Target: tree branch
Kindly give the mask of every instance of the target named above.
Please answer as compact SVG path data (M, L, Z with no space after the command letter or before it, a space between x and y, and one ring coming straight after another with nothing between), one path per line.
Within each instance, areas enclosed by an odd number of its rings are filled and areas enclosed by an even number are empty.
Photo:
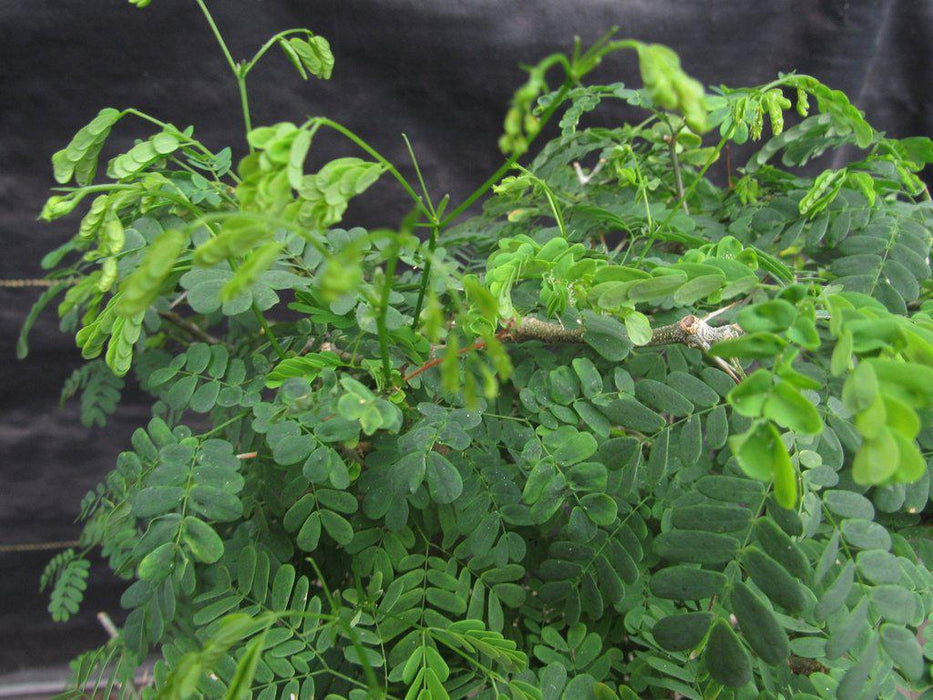
M706 351L714 344L720 341L739 337L745 332L736 324L730 324L722 326L710 326L706 318L700 318L691 314L683 317L678 322L654 329L651 341L646 345L655 346L679 343Z
M656 328L652 331L652 337L646 346L658 346L672 344L682 344L707 351L713 343L739 337L744 333L736 323L722 326L711 326L707 321L713 314L703 319L691 314L683 317L677 322ZM538 340L547 343L584 343L585 330L581 328L568 329L562 325L527 317L522 319L503 339L513 341Z
M503 339L507 341L520 342L530 340L539 340L546 343L584 343L584 328L567 328L561 324L547 322L531 317L525 317L509 329L507 334Z
M645 346L660 346L674 344L681 344L706 351L714 344L723 340L740 337L745 332L736 324L710 326L707 321L727 309L720 309L702 318L689 314L674 323L655 328L651 339ZM516 323L510 322L495 335L501 342L520 342L536 340L549 344L579 344L585 342L585 328L568 328L560 324L525 316ZM445 346L432 347L433 358L406 373L402 379L406 383L428 370L442 363ZM458 351L460 355L479 350L486 346L485 340L480 340ZM714 359L736 382L740 381L734 370L721 358Z

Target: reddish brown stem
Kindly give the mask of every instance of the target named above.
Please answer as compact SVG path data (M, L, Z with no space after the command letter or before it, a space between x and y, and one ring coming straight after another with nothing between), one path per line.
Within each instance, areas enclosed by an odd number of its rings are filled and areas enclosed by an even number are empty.
M435 357L404 376L402 380L406 383L428 370L441 364L445 358L441 357ZM461 356L474 351L483 349L487 344L486 339L480 339L468 347L460 349L457 354ZM497 340L502 340L509 336L513 323L510 319L505 328L498 332L495 336ZM443 350L442 347L437 350Z

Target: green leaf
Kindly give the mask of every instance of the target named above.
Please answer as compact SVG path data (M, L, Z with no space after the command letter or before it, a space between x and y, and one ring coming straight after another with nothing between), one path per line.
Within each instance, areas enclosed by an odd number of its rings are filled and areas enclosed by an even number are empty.
M28 340L28 336L38 317L47 305L68 286L62 281L51 286L40 295L39 299L33 304L22 325L16 343L16 353L17 359L21 360L26 358L29 351Z
M579 396L579 382L570 367L563 366L549 372L550 398L557 403L564 405L568 405Z
M658 554L667 559L675 561L704 564L717 564L726 562L734 558L738 547L736 540L723 535L705 532L672 530L659 535L654 541L654 547Z
M693 405L685 398L667 385L653 379L643 379L636 384L635 391L637 398L657 410L668 413L677 417L689 415L694 409Z
M277 261L282 247L280 243L273 241L264 244L251 252L247 257L236 269L233 276L229 278L220 291L220 298L222 302L230 302L248 290L257 282L261 275L265 272Z
M863 693L870 674L877 661L879 641L877 636L872 636L866 648L857 659L856 663L849 667L837 688L837 698L857 698Z
M165 579L172 571L175 565L176 546L175 542L165 542L144 557L139 564L137 572L140 579L147 581L159 582Z
M572 360L572 366L574 371L579 379L583 394L587 398L592 398L603 391L603 379L596 367L590 359L583 357L577 357Z
M182 143L175 134L163 131L144 141L136 143L129 151L114 158L108 163L107 176L116 180L125 180L134 178L180 148Z
M658 621L651 630L656 642L663 648L669 651L685 651L696 648L705 636L713 618L712 614L707 612L697 612L668 616Z
M873 584L895 584L900 582L903 575L897 557L889 552L879 549L861 551L856 556L856 562L859 574Z
M759 369L743 379L741 383L731 390L727 397L728 402L740 414L749 417L756 418L761 415L766 401L770 393L772 382L772 375L768 370Z
M322 524L327 533L339 544L344 546L349 545L353 538L353 529L349 522L344 517L332 511L323 509L319 511Z
M701 421L699 415L693 415L682 427L679 434L679 455L683 464L695 464L701 455L703 450L703 441Z
M346 366L337 354L330 351L325 351L286 359L278 363L266 376L265 385L270 388L277 388L290 378L301 377L310 382L317 378L325 369Z
M683 71L677 54L669 48L660 44L643 44L639 42L636 46L639 59L639 67L645 90L650 100L661 108L682 113L687 124L694 133L701 134L706 132L710 127L702 85Z
M178 230L167 230L149 245L145 255L137 268L122 284L120 290L120 299L117 309L121 316L130 317L145 311L157 298L164 283L171 273L178 258L187 245L187 240Z
M833 630L833 635L826 641L825 654L828 659L836 659L852 649L858 637L868 629L868 598L863 598L843 623Z
M290 147L287 168L288 181L291 187L296 190L301 187L303 174L304 163L311 145L312 135L309 131L302 129L295 135Z
M729 439L730 446L737 459L742 470L751 477L764 481L773 480L775 496L779 505L787 509L795 507L797 499L797 473L777 430L771 422L759 422L746 433Z
M756 332L738 338L719 341L712 346L708 352L719 357L746 359L762 359L774 357L782 351L786 344L784 340L775 334L767 332Z
M629 299L637 303L642 302L657 302L673 295L686 281L686 275L679 271L673 274L665 274L635 283L628 290Z
M743 554L743 562L751 578L760 589L773 601L793 613L797 613L805 607L807 600L799 583L787 570L776 561L755 547L750 547Z
M438 452L432 451L427 455L426 477L429 490L433 499L440 504L451 503L459 497L463 489L463 484L461 476L453 464Z
M881 626L881 641L884 649L898 668L910 679L914 681L919 681L923 674L924 668L923 652L918 642L916 633L899 625L886 623Z
M763 414L783 427L804 434L819 434L823 429L823 422L815 406L787 381L782 381L774 386L763 407Z
M743 686L751 680L751 664L748 654L727 622L719 618L713 625L703 657L708 670L714 679L724 685L737 688Z
M315 512L310 515L303 524L297 534L296 541L300 549L307 552L314 551L317 547L319 543L322 529L322 520L321 513ZM338 534L341 534L338 525Z
M657 413L648 408L632 397L624 394L606 404L600 406L601 410L610 420L614 424L651 434L660 431L665 424L665 420Z
M579 431L569 426L563 426L545 436L543 440L543 445L553 458L557 464L563 467L569 466L583 461L595 454L598 446L596 440L591 434Z
M719 572L700 569L691 566L679 565L665 568L653 574L648 581L651 592L657 597L678 600L699 600L713 597L721 594L728 579Z
M228 685L224 700L240 700L249 695L258 666L262 656L268 630L263 630L263 632L250 641L236 666L233 677Z
M854 562L850 560L846 562L832 583L826 590L814 608L814 616L820 620L825 620L834 612L842 606L851 589L854 582L855 568Z
M711 504L698 504L689 506L678 506L674 508L671 520L672 525L676 528L688 530L698 530L721 533L744 530L748 527L752 512L744 508Z
M597 525L606 527L612 524L616 521L617 513L617 505L614 499L603 493L593 493L582 497L580 503L589 519Z
M854 518L849 518L843 522L841 527L843 538L848 544L863 550L879 549L888 551L892 545L891 536L881 524L869 520Z
M789 639L772 612L755 595L747 585L739 581L734 586L730 597L733 609L744 637L762 660L773 665L783 663L790 655Z
M191 516L185 516L183 523L183 538L195 558L204 563L209 564L216 562L223 556L224 548L222 540L211 527L199 519Z
M626 332L625 326L616 319L596 314L590 311L584 311L583 315L584 329L584 342L605 359L614 362L618 362L626 358L634 345Z
M915 593L900 586L890 585L879 585L871 589L871 608L875 614L881 615L890 623L905 625L910 624L914 625L919 623L916 617L918 599Z
M764 489L760 483L744 478L716 475L707 475L699 479L697 483L697 490L702 494L715 500L739 504L749 508L753 508L757 511L763 502L763 495Z
M231 258L249 253L259 245L271 238L270 232L254 219L246 216L240 217L235 216L224 220L219 233L198 246L194 253L194 262L201 266L212 266Z
M293 62L297 59L296 66L302 73L302 77L306 77L302 69L315 76L325 80L330 79L334 65L334 59L329 43L323 36L313 36L309 34L307 39L296 38L280 41L280 45Z
M65 185L74 177L78 185L84 186L90 184L96 173L99 153L112 128L124 114L120 110L105 108L87 125L77 132L66 148L55 153L52 158L55 180L60 184Z
M695 405L701 407L712 407L719 403L720 398L716 391L701 379L683 371L671 371L665 379L668 385Z
M680 306L689 306L718 292L724 286L726 279L722 273L714 274L702 275L689 280L681 286L674 292L673 299L676 304Z
M353 157L346 157L333 160L323 166L317 173L303 176L299 193L301 201L298 211L299 222L317 229L324 229L334 225L341 220L347 208L350 199L363 192L376 182L386 168L380 163L369 162ZM349 249L344 249L345 254L349 254Z
M627 335L635 346L642 346L648 344L652 338L652 331L650 323L648 319L645 315L635 311L631 311L625 315L624 319Z
M852 477L856 483L865 485L885 483L897 471L900 458L900 452L894 432L883 426L875 437L864 441L855 456L852 467Z
M741 310L738 315L737 320L740 326L748 333L767 332L775 333L785 330L790 326L797 314L796 308L789 302L782 299L773 299L768 301L752 305Z
M826 490L823 495L823 501L825 506L834 513L844 518L859 518L869 520L874 520L875 510L871 502L865 497L853 491L839 490Z
M796 542L789 537L773 520L766 518L759 518L756 524L755 531L763 550L783 566L792 575L804 581L808 581L812 574L809 562Z

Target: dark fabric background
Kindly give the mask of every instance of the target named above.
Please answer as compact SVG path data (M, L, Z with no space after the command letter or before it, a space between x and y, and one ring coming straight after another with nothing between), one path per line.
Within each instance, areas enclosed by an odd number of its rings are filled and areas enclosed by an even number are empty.
M337 61L333 81L302 83L278 51L272 51L249 78L255 125L323 113L352 127L398 164L408 162L399 133L410 135L431 189L458 201L499 165L496 143L508 98L523 78L519 63L532 63L554 50L569 50L575 33L589 44L614 24L623 36L665 43L679 51L686 69L707 84L756 85L792 69L812 74L849 94L873 124L895 136L933 135L933 94L929 87L933 54L933 4L916 0L703 0L222 0L213 0L216 18L237 58L247 58L271 33L304 25L329 38ZM182 127L192 122L205 143L216 148L229 144L242 154L241 123L234 82L195 4L190 0L156 0L142 12L119 0L0 0L0 279L39 276L39 257L74 232L77 218L46 225L34 219L52 182L49 157L103 106L135 106ZM18 328L39 291L0 289L0 545L74 539L78 531L72 520L82 495L102 478L148 413L144 398L128 390L120 414L104 430L83 431L74 405L58 409L61 382L79 362L72 339L59 334L53 314L44 316L32 335L32 353L25 362L15 362L14 343ZM84 614L66 627L52 625L36 583L47 553L0 553L0 672L61 662L104 638L93 613L105 609L119 619L118 595L122 587L99 567L94 571ZM387 179L351 208L352 222L394 224L405 211L405 197ZM609 58L593 78L637 84L637 71L631 54ZM130 145L133 138L152 133L146 124L129 119L118 127L108 151ZM351 146L330 135L315 142L316 158L354 152ZM610 110L605 123L627 116Z

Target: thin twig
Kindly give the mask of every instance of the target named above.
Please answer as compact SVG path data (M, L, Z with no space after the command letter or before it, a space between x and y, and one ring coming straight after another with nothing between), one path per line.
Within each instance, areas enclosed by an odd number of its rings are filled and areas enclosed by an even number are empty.
M103 612L98 612L96 616L99 622L112 640L119 636L119 632L116 626L113 622L111 618L107 613L102 611Z
M0 279L0 288L48 288L62 283L69 284L74 284L78 278L71 278L60 279L38 278L14 279Z
M407 383L426 371L441 364L444 360L444 356L435 356L445 350L445 346L439 346L431 349L431 353L434 357L407 374L403 377L403 381ZM457 354L461 356L466 354L486 347L487 343L486 339L481 339L466 348L459 349ZM506 328L498 332L495 337L499 340L506 340L510 338L509 334L512 327L512 322L510 321Z
M676 136L672 134L669 144L671 158L674 172L677 191L677 196L685 213L689 216L690 212L684 194L684 189L680 165L676 150L677 145Z
M708 351L712 345L720 341L739 337L745 333L736 323L722 326L711 326L707 321L737 304L731 304L702 318L689 314L674 323L653 329L651 340L645 346L656 346L679 344ZM498 332L495 337L502 342L519 342L535 340L551 344L571 343L576 344L585 342L585 331L584 327L568 328L562 324L545 321L531 317L525 317L516 322L510 321L506 327ZM432 356L437 355L404 376L403 381L407 382L443 362L444 345L432 349ZM469 346L458 350L458 356L484 348L487 342L481 339ZM737 382L741 381L733 369L720 358L714 356L714 360Z
M169 310L176 308L180 303L186 299L188 295L187 290L181 294L173 301L170 303Z
M222 344L222 341L206 332L196 324L174 312L170 311L159 312L160 317L178 327L197 339L210 344Z
M582 169L580 163L575 161L573 165L574 170L581 185L587 185L602 169L605 164L607 159L601 157L598 162L590 172L589 174L585 174Z
M78 540L72 540L68 541L57 541L34 543L10 544L0 545L0 553L28 552L37 551L47 551L59 549L65 549L80 546L81 542Z

